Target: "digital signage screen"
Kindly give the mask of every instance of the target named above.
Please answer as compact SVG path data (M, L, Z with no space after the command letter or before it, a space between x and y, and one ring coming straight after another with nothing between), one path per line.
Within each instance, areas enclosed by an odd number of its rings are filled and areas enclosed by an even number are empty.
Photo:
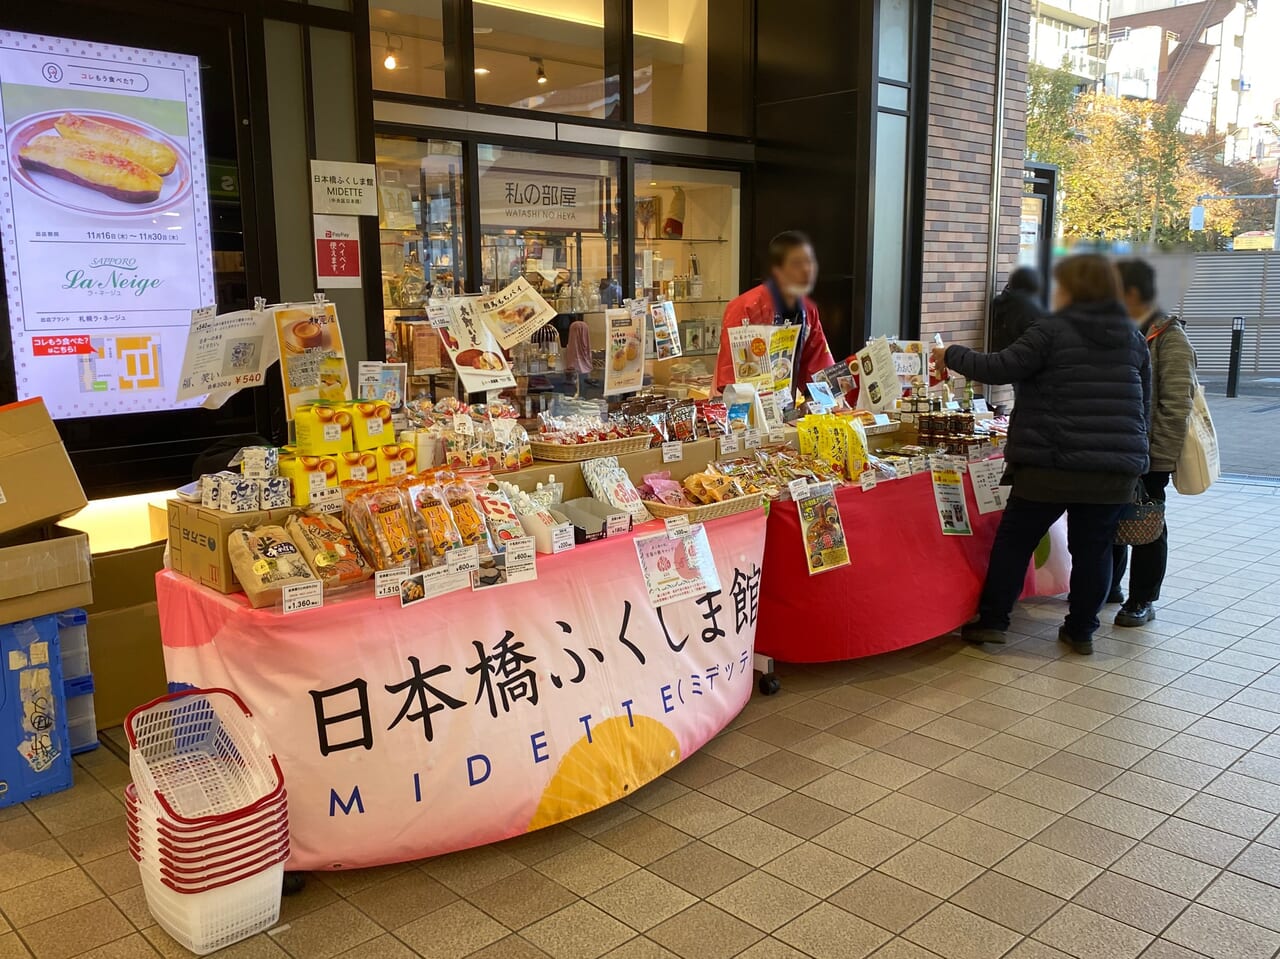
M198 405L199 399L177 402L176 391L193 309L214 303L214 278L198 59L188 55L0 31L0 226L17 397L42 396L55 419L181 409Z

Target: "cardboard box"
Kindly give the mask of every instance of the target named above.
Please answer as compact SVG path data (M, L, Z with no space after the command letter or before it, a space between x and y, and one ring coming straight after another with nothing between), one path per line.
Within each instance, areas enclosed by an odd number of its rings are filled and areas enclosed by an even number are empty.
M92 623L94 616L120 608L133 606L156 601L155 576L164 566L165 542L161 541L134 548L94 554L92 578L94 590L94 602L84 605Z
M227 540L234 530L281 523L294 509L280 509L237 514L230 514L175 499L168 503L170 567L206 586L224 593L238 592L241 587L231 568Z
M0 407L0 534L52 523L72 515L87 505L86 497L56 428L42 400L37 398Z
M0 623L9 623L91 604L93 598L90 549L87 534L54 526L48 538L0 548Z
M98 729L120 726L129 710L167 693L167 686L157 605L152 601L94 614L89 617L88 636L95 683L94 702Z

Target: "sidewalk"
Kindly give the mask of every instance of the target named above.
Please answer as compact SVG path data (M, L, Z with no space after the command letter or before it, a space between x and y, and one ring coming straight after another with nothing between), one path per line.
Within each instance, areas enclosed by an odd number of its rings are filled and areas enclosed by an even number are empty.
M1222 470L1223 474L1253 477L1280 477L1280 392L1227 398L1223 395L1210 393L1207 397L1218 435Z

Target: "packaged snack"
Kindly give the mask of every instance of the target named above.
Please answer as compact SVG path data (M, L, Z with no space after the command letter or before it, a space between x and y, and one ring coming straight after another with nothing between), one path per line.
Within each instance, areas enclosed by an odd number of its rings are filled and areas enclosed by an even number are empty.
M278 450L273 447L245 447L240 450L239 455L241 474L247 478L258 479L264 479L278 476Z
M361 400L348 405L352 417L353 441L355 450L371 450L395 438L392 425L392 410L390 404L382 400L372 401Z
M395 486L366 486L353 488L347 496L347 515L350 527L371 565L376 569L390 569L406 565L415 570L419 567L419 553L409 499L403 490Z
M464 545L443 493L437 486L431 485L424 479L416 479L404 485L413 507L417 542L421 565L425 568L433 568L443 564L446 552Z
M229 535L228 548L231 565L252 606L258 608L269 605L279 600L281 589L285 586L311 581L315 578L305 560L285 529L278 526L266 526L251 530L236 530Z
M411 447L394 444L386 444L376 448L377 466L377 479L383 483L391 483L405 476L416 472L416 450Z
M219 474L218 480L220 488L218 495L218 510L231 513L242 513L255 512L260 509L260 494L257 480L231 473Z
M644 475L644 485L640 489L643 498L646 487L652 493L655 500L669 506L678 507L689 507L694 505L685 494L684 490L679 482L672 480L670 471L664 471Z
M471 488L459 480L445 481L441 488L464 546L480 545L482 551L493 552L483 515Z
M630 513L634 524L644 523L652 518L625 470L619 467L617 456L591 459L580 464L583 476L594 497L615 507Z
M304 507L311 503L311 491L338 486L338 462L333 456L285 455L279 459L280 474L290 480L293 506Z
M506 542L525 536L524 531L513 506L506 494L496 488L485 488L475 490L476 498L483 513L495 546L501 548Z
M204 508L213 509L220 509L219 504L222 488L222 478L235 476L225 471L221 473L205 474L201 477L201 504Z
M285 477L275 476L256 480L260 508L265 510L290 507L292 500L290 480Z
M706 400L696 401L698 424L705 438L715 438L728 435L729 431L728 418L728 409L723 403Z
M741 432L746 430L750 425L751 403L737 403L727 407L727 415L729 430L736 432Z
M359 583L369 578L371 571L342 522L331 515L306 515L290 516L284 527L293 541L297 545L315 576L323 581L326 591Z
M307 455L331 454L353 449L352 414L345 404L331 404L313 403L300 405L295 412L296 444L300 453Z
M696 407L689 403L682 403L674 406L667 414L670 427L670 439L685 442L693 441L696 437Z

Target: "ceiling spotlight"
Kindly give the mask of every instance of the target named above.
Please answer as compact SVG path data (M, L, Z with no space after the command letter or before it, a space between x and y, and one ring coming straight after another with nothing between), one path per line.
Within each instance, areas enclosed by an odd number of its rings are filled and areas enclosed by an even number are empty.
M545 71L543 59L540 57L530 57L530 59L536 66L536 82L540 85L544 85L549 81Z
M487 68L482 66L478 66L473 69L476 76L486 76L490 74L490 70Z
M399 68L399 62L396 52L399 47L393 43L392 35L387 32L386 37L387 39L384 58L382 62L385 69L391 72Z

